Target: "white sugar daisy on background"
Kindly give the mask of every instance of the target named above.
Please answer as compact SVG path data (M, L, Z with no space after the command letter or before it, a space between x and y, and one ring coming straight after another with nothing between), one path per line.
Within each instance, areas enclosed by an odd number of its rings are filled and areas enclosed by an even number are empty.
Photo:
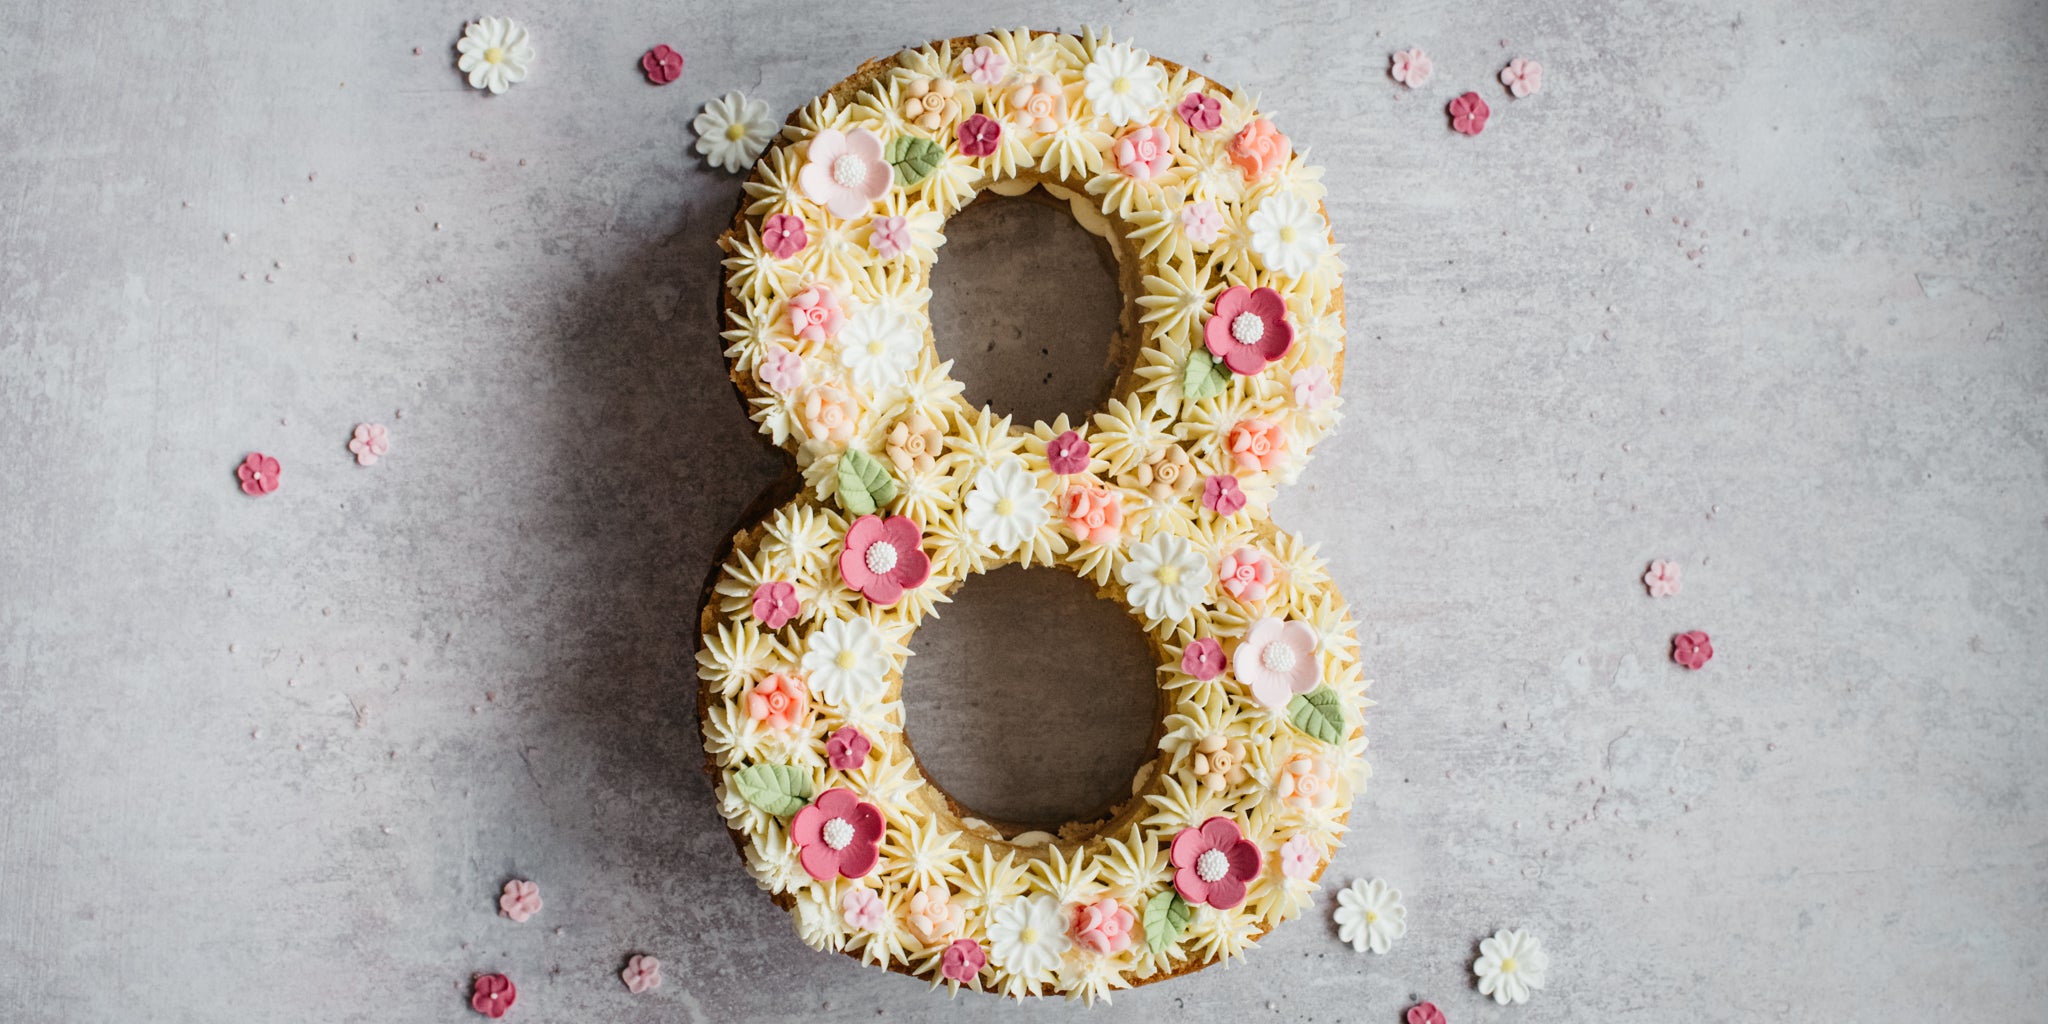
M988 931L991 962L1028 982L1034 982L1052 974L1059 966L1061 957L1070 947L1067 923L1060 911L1059 901L1052 896L1040 895L1017 899L995 910L990 916Z
M1050 493L1038 488L1031 474L1020 459L1009 458L978 472L966 502L965 522L976 538L1000 552L1014 551L1050 520Z
M733 91L706 104L691 125L699 137L694 148L712 164L730 173L742 173L753 164L773 138L776 128L765 101L750 99L743 92Z
M1348 943L1358 952L1387 953L1394 941L1406 934L1405 909L1400 892L1379 879L1358 879L1337 893L1339 905L1332 916L1339 927L1339 939Z
M813 633L801 662L812 692L831 704L840 705L864 704L878 699L885 690L889 659L883 648L883 639L873 623L862 616L844 619L828 619Z
M1526 1003L1533 991L1544 987L1548 958L1536 936L1521 931L1503 929L1480 943L1481 957L1472 964L1481 994L1490 996L1500 1005Z
M888 306L876 305L862 309L852 316L837 339L839 357L855 384L872 390L901 386L915 365L922 340L922 333L909 313Z
M1281 192L1266 196L1246 221L1252 250L1266 268L1278 273L1299 278L1311 272L1327 246L1327 226L1315 205L1291 193Z
M525 79L534 58L534 50L525 28L509 18L485 17L466 26L462 39L458 41L458 69L467 75L468 83L474 88L486 90L494 95L504 93L509 86Z
M1176 621L1184 618L1203 597L1211 580L1209 562L1183 537L1167 534L1130 545L1129 558L1118 574L1127 589L1127 602L1153 620Z

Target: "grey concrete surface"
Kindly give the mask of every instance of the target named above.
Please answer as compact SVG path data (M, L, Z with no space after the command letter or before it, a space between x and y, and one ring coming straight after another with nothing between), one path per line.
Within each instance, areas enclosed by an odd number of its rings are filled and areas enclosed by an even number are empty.
M520 4L488 10L394 1L175 0L122 6L3 0L0 29L0 1019L8 1023L462 1021L472 971L511 972L523 1021L1396 1020L1415 996L1466 1022L2041 1020L2048 893L2043 596L2048 583L2047 15L2038 1L1581 4L1019 4L988 14L933 4ZM691 615L719 538L783 465L738 413L715 344L713 239L739 187L687 153L696 106L735 86L788 110L874 53L994 24L1110 24L1157 52L1254 88L1328 168L1329 209L1350 256L1348 420L1278 507L1283 525L1318 541L1364 621L1376 776L1333 877L1383 876L1406 892L1412 927L1388 957L1358 957L1334 938L1329 897L1241 964L1117 997L1112 1010L960 999L808 949L744 875L713 810L691 708ZM462 86L449 50L466 19L489 12L526 20L540 54L531 80L494 99ZM1548 988L1522 1009L1481 1000L1468 972L1478 938L1506 925L1538 931L1554 955ZM1029 704L1012 693L975 711L933 700L932 758L965 780L997 767L968 732ZM963 313L1024 338L1027 284L997 276ZM1054 764L1097 756L1052 720L1004 722ZM495 890L513 875L539 881L547 909L524 926L493 916ZM1386 53L1412 44L1434 54L1436 81L1411 95L1385 78ZM231 474L250 449L283 459L283 489L250 501ZM1482 137L1449 134L1442 105L1468 87L1495 109ZM1511 102L1491 76L1514 55L1547 65L1542 94ZM359 469L342 447L359 420L391 426L389 459ZM1635 581L1652 557L1686 564L1685 594L1652 602ZM1709 630L1718 657L1698 674L1669 664L1671 633ZM656 41L687 55L682 81L651 89L635 62ZM629 953L663 957L668 983L636 998L615 977ZM989 612L941 640L988 647ZM1087 766L1046 783L1085 803ZM1028 350L1005 372L1041 380Z

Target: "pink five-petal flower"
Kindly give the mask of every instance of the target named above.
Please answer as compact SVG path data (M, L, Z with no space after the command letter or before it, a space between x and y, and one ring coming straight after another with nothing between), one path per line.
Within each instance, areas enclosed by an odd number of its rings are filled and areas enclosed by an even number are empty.
M846 924L858 930L873 931L879 928L887 919L886 907L874 891L862 886L848 888L842 896L840 902L842 917Z
M1677 596L1681 590L1682 567L1679 563L1660 560L1654 560L1642 579L1652 597Z
M800 605L793 583L786 581L776 580L764 583L757 587L752 596L752 612L755 618L770 629L780 629L800 613Z
M1217 678L1224 671L1226 660L1220 642L1215 637L1203 637L1190 642L1184 649L1181 664L1183 672L1203 682Z
M1009 66L1008 57L988 46L979 46L962 55L962 68L974 83L992 87L1000 82Z
M508 976L494 973L475 976L473 980L471 1004L473 1010L493 1019L502 1018L515 1002L517 995L516 987Z
M645 53L641 60L641 66L649 82L656 85L666 85L676 80L680 75L684 66L684 60L682 56L666 44L659 44Z
M1270 559L1257 549L1242 547L1224 557L1218 568L1220 585L1241 603L1254 604L1264 600L1274 579L1274 568Z
M995 153L999 145L1002 132L1002 124L984 114L976 113L963 121L956 130L960 151L963 155L973 158L987 157Z
M1215 815L1198 826L1184 829L1175 836L1170 846L1170 861L1176 869L1173 880L1176 889L1187 902L1224 910L1236 907L1244 900L1249 882L1259 875L1263 859L1257 844L1245 839L1237 823L1225 817Z
M838 333L846 318L839 302L830 285L814 284L789 299L788 310L791 331L798 338L821 342L830 340Z
M1227 443L1237 468L1246 472L1259 472L1273 469L1279 465L1287 449L1287 437L1284 429L1277 421L1255 418L1237 422L1227 433Z
M1446 1017L1433 1003L1422 1002L1406 1011L1406 1024L1446 1024Z
M810 141L805 164L799 173L798 184L804 195L839 217L850 219L865 212L889 190L894 170L883 158L882 139L868 128L855 128L850 133L828 128L818 132Z
M856 771L863 766L871 749L871 742L857 727L845 726L831 734L826 743L828 764L835 770L846 772Z
M755 369L757 378L770 389L782 393L791 393L801 386L807 376L803 359L794 352L780 345L770 345Z
M913 241L908 219L903 216L887 216L873 219L870 229L870 246L877 255L884 259L892 259L912 248Z
M763 244L776 259L787 259L799 252L808 244L807 228L800 218L791 214L773 214L763 221L761 232Z
M1305 835L1296 835L1283 844L1278 853L1283 877L1303 880L1311 878L1319 858L1314 842Z
M1128 130L1116 140L1113 153L1121 173L1128 177L1140 180L1149 180L1165 172L1173 162L1173 151L1170 139L1162 128L1151 125L1143 125Z
M1077 540L1083 543L1100 545L1113 543L1119 535L1122 523L1120 502L1115 493L1100 487L1074 486L1064 494L1064 523Z
M1507 87L1515 98L1524 98L1541 90L1543 66L1538 61L1516 58L1509 63L1499 74L1500 81Z
M388 429L383 425L365 423L356 425L347 449L354 454L359 465L368 466L373 465L389 451Z
M1241 375L1258 374L1269 364L1282 358L1291 347L1296 332L1288 320L1285 300L1276 290L1263 287L1254 289L1237 284L1225 290L1216 299L1215 312L1204 325L1204 341L1209 352L1222 359L1230 370Z
M661 986L660 960L652 956L636 955L630 958L626 967L621 973L621 978L631 993L638 994Z
M1220 515L1231 515L1244 508L1248 500L1235 476L1228 474L1215 474L1206 478L1203 488L1202 499L1203 507Z
M1410 88L1418 88L1426 84L1433 72L1433 62L1423 50L1418 48L1407 50L1397 51L1393 54L1390 70L1391 76L1398 82Z
M1290 378L1290 383L1297 406L1311 410L1317 408L1334 396L1335 392L1328 369L1322 366L1311 366L1295 371Z
M1187 126L1197 132L1204 132L1213 130L1221 125L1220 102L1217 98L1201 92L1194 92L1185 96L1176 109L1176 113Z
M1068 429L1047 443L1047 457L1049 465L1053 472L1064 475L1080 473L1087 469L1092 448L1089 442L1076 431Z
M754 684L747 697L748 717L774 731L784 732L802 723L809 710L808 691L804 684L794 677L781 673L773 673Z
M877 605L888 606L899 600L905 590L921 586L929 576L931 562L921 548L922 538L920 525L908 517L892 516L886 519L870 513L861 517L850 527L839 562L840 573L846 584Z
M1285 707L1293 696L1313 690L1320 681L1320 663L1314 654L1320 642L1316 630L1305 622L1268 617L1255 621L1233 654L1233 669L1238 679L1247 686L1256 702L1269 710Z
M1490 115L1490 108L1477 93L1469 91L1450 101L1448 109L1453 129L1459 133L1475 136L1483 130Z
M1673 660L1689 670L1699 670L1713 657L1713 649L1708 634L1702 631L1695 630L1675 635L1673 639Z
M515 879L505 882L499 901L501 915L522 924L542 909L542 900L535 882Z
M1212 200L1201 200L1184 207L1180 214L1180 224L1191 241L1201 245L1212 245L1220 235L1223 217Z
M1132 939L1131 932L1136 919L1134 913L1112 898L1104 898L1076 906L1072 935L1075 942L1083 948L1102 955L1113 955L1130 947Z
M861 801L853 791L845 788L833 788L822 793L809 805L799 810L791 821L790 837L800 848L800 863L813 879L828 880L838 876L853 878L863 877L873 870L877 863L879 842L884 830L884 817L875 805Z
M261 453L250 453L236 471L241 489L250 496L262 496L274 492L280 484L281 465L277 459Z
M947 946L942 955L942 974L947 980L962 984L972 983L986 965L986 954L980 944L970 939L958 939Z

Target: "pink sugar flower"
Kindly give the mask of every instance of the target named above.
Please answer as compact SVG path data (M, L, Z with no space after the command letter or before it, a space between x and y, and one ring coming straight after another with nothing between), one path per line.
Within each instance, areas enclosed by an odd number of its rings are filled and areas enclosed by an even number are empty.
M864 931L876 931L886 922L887 914L883 902L872 889L857 886L848 889L842 896L840 902L842 918L849 927Z
M780 629L800 613L801 608L793 583L786 581L776 580L759 585L751 596L752 612L755 618L770 629Z
M824 284L814 284L789 299L788 310L791 331L797 338L821 342L833 339L847 319L831 287Z
M1221 586L1240 602L1249 605L1264 601L1275 576L1273 564L1261 551L1247 547L1241 547L1223 559L1219 566L1218 573Z
M1450 101L1448 109L1453 129L1459 133L1475 136L1482 132L1490 115L1490 108L1477 93L1469 91Z
M1249 123L1233 138L1228 155L1247 181L1255 181L1265 178L1285 164L1291 155L1291 142L1287 136L1279 132L1268 119L1258 118Z
M1266 617L1252 624L1232 656L1235 676L1250 690L1255 702L1268 709L1284 708L1293 696L1313 691L1320 682L1320 660L1314 655L1320 642L1316 630L1305 622Z
M840 573L846 584L877 605L890 606L900 599L905 590L921 586L930 574L930 558L921 550L922 534L918 523L907 517L869 514L858 518L849 529L839 563Z
M1119 169L1125 176L1140 180L1149 180L1163 173L1170 167L1174 156L1171 141L1163 129L1152 125L1141 125L1127 131L1117 140L1113 151Z
M1053 438L1047 445L1047 459L1053 472L1064 475L1070 475L1086 471L1091 450L1091 444L1076 431L1068 430Z
M1181 664L1182 671L1196 679L1206 682L1215 679L1224 671L1226 660L1220 643L1215 637L1203 637L1192 641L1184 648Z
M1243 508L1248 500L1235 476L1227 474L1213 474L1204 481L1202 500L1203 507L1220 515L1232 515Z
M879 844L886 823L877 806L861 801L850 789L834 788L825 791L792 818L789 835L800 849L800 862L808 874L820 881L840 876L855 878L866 876L877 865Z
M281 465L277 459L261 453L250 453L236 471L241 489L250 496L262 496L274 492L280 485Z
M1682 584L1681 578L1682 567L1679 563L1660 560L1654 560L1642 579L1652 597L1675 596L1680 593Z
M348 444L348 450L354 454L359 465L366 466L373 465L389 451L388 429L383 425L364 423L356 426L351 439Z
M506 882L499 900L500 915L522 924L542 909L542 900L535 882L514 879Z
M1216 129L1221 123L1220 102L1217 98L1201 92L1187 94L1176 108L1176 113L1187 126L1197 132L1204 132Z
M988 46L979 46L962 55L962 68L974 83L991 87L1001 82L1010 62L1002 53Z
M857 727L845 726L831 734L826 745L828 763L832 769L844 772L856 771L863 766L871 750L871 742Z
M1288 322L1285 300L1276 290L1264 287L1254 289L1237 284L1225 290L1216 299L1215 312L1204 325L1204 340L1208 351L1221 359L1232 372L1244 375L1258 374L1269 364L1283 358L1294 341L1294 327Z
M779 345L770 345L757 364L756 375L762 384L777 392L790 393L801 387L806 378L806 367L803 359L794 352Z
M660 987L662 980L660 971L661 963L654 956L636 955L630 958L626 967L621 973L621 979L632 994L640 994L652 989Z
M913 248L913 238L907 218L903 216L886 216L872 220L870 231L870 247L882 259L891 259Z
M1182 229L1192 241L1200 245L1212 245L1220 235L1223 218L1212 200L1202 200L1185 206L1180 213L1180 221Z
M835 216L850 219L864 213L889 190L893 179L893 168L883 157L883 143L880 137L867 128L855 128L850 132L828 129L818 131L810 141L805 164L798 176L799 188L808 199L823 206Z
M1408 1009L1405 1015L1406 1024L1446 1024L1446 1018L1440 1009L1430 1002L1422 1002Z
M780 673L773 673L754 684L747 697L748 717L777 732L784 732L802 724L809 711L808 692L804 684L794 677Z
M984 114L976 113L963 121L956 130L960 151L963 155L974 158L986 157L995 153L998 148L1002 132L1002 124Z
M1063 500L1065 525L1079 542L1100 545L1114 543L1120 533L1122 522L1120 502L1115 493L1100 487L1074 486L1066 492Z
M1078 946L1101 955L1115 955L1131 946L1135 914L1112 898L1104 898L1077 906L1071 935Z
M1713 657L1713 650L1708 633L1696 630L1674 635L1672 656L1674 661L1690 670L1699 670Z
M1225 817L1215 815L1198 826L1181 830L1171 842L1170 861L1175 868L1174 885L1183 899L1192 904L1204 904L1219 910L1232 909L1244 901L1249 883L1260 874L1263 857L1257 844L1245 839L1237 823Z
M1284 429L1279 423L1258 418L1236 422L1227 434L1227 443L1237 467L1246 472L1270 471L1278 466L1287 449L1287 439Z
M1524 98L1540 91L1543 71L1542 65L1536 61L1516 57L1499 74L1499 78L1503 85L1507 86L1515 98Z
M1398 51L1393 54L1390 73L1396 81L1412 89L1425 85L1433 73L1433 62L1420 48L1407 50Z
M1319 407L1335 395L1335 391L1327 368L1320 366L1310 366L1294 372L1289 379L1296 404L1305 409L1312 410Z
M942 955L941 973L947 980L960 984L971 984L986 965L987 960L985 952L980 944L970 939L959 939L947 946Z
M643 71L649 82L656 85L666 85L676 80L680 75L684 67L684 57L666 44L659 44L645 53L640 61Z
M470 1004L474 1011L494 1019L502 1018L515 1002L517 995L516 987L510 978L503 974L494 973L475 976Z
M799 252L809 243L806 226L800 218L790 214L774 214L764 220L761 231L763 245L776 259L787 259Z
M1313 875L1319 856L1314 844L1306 835L1296 835L1283 844L1279 852L1279 856L1283 877L1305 881Z

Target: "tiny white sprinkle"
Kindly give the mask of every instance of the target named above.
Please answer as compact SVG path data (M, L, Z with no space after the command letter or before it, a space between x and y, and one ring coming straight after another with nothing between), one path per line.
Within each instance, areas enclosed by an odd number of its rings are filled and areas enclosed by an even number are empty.
M438 231L442 230L442 223L437 221L433 225L433 230Z
M281 197L280 202L287 205L292 201L292 197L289 193Z
M236 238L236 234L232 232L228 232L223 235L224 243L231 244L235 242Z
M275 283L276 279L275 274L267 273L266 274L264 279L266 283Z
M234 654L239 653L239 643L230 643L228 646L229 653Z

